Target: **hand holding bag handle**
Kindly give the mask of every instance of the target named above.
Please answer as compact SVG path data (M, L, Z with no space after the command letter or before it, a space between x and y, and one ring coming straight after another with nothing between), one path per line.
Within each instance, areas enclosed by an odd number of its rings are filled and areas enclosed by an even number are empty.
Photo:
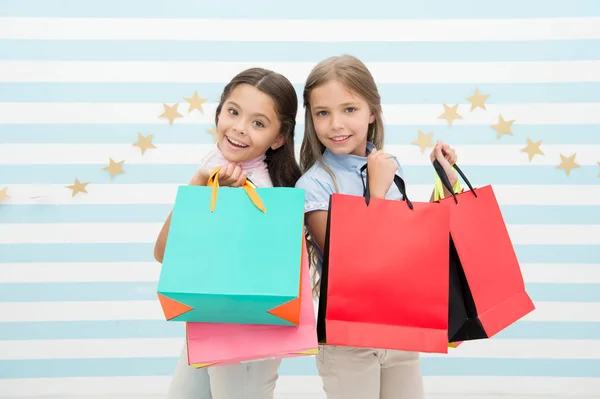
M256 207L264 213L266 213L266 209L261 199L256 191L256 187L249 179L245 179L247 180L241 186L245 191L250 199ZM218 175L222 167L218 167L212 171L207 182L207 186L212 186L211 207L211 213L214 212L217 197L218 187L219 189Z
M433 163L434 168L442 183L445 188L450 192L451 192L456 204L458 204L458 200L455 192L450 182L449 178L441 165L436 158ZM456 164L452 166L456 172L460 175L469 188L475 197L477 197L476 191L473 187L468 179L459 167Z
M367 207L370 203L371 195L370 197L369 178L368 173L367 164L366 164L360 168L361 173L361 180L363 184L363 193L365 200ZM413 209L413 204L408 198L406 192L406 188L404 180L400 176L396 175L394 177L394 182L397 187L402 195L403 199L402 200L407 202L408 205L411 210ZM362 172L366 172L365 180L362 177Z

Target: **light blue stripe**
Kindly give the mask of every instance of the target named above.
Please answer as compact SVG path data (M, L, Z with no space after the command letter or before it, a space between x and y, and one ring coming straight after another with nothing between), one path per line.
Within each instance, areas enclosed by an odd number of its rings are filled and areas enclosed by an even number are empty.
M475 82L455 84L400 83L396 84L390 83L377 85L384 104L444 104L467 103L466 98L472 96L476 87L484 94L491 94L486 103L500 104L533 103L593 103L600 102L600 82L548 83L480 84ZM0 102L86 102L97 103L101 102L174 103L178 101L182 103L182 109L186 109L183 97L190 97L195 90L200 96L214 102L218 102L225 83L64 83L23 83L3 82L0 86ZM303 85L295 84L298 99L302 98Z
M70 244L0 244L0 259L5 263L16 262L154 262L153 252L155 243ZM600 252L598 246L590 245L515 245L515 249L521 263L600 263Z
M491 376L520 376L589 377L600 377L600 359L508 359L435 357L437 358L421 358L423 376L462 376L466 375ZM178 358L128 358L126 359L61 359L5 360L0 361L0 379L17 378L88 377L111 376L147 376L172 375ZM300 358L284 359L279 370L280 375L318 375L314 356Z
M185 323L167 322L163 320L119 320L117 321L87 321L45 322L8 322L0 323L0 340L26 340L49 339L111 339L134 338L185 338Z
M286 3L275 0L264 0L249 2L242 0L234 0L227 2L227 6L216 7L212 4L195 0L179 0L176 4L163 0L105 0L100 2L92 0L2 0L0 4L0 16L33 17L72 17L155 18L229 18L250 19L258 17L264 19L453 19L485 18L489 19L512 18L536 18L585 17L600 16L600 4L594 0L549 1L539 0L504 0L500 8L496 2L483 2L475 0L459 0L448 2L444 0L403 1L375 0L363 6L353 7L347 1L335 0L328 1L310 0Z
M183 323L175 323L158 320L120 320L118 321L76 321L54 322L10 322L0 323L0 340L30 340L53 339L114 339L137 338L185 338L185 329ZM536 322L523 320L515 323L496 335L491 339L531 339L600 340L600 323L594 322Z
M71 205L50 205L46 204L34 205L17 205L5 204L0 207L0 223L160 223L164 221L172 209L172 204L126 204L92 205L77 204ZM573 224L577 225L600 224L600 206L546 206L542 205L526 206L504 205L501 209L506 224Z
M92 40L0 40L0 59L6 60L109 61L200 61L223 62L317 62L335 54L348 53L356 56L365 62L526 62L549 61L600 60L600 40L584 40L493 42L213 42L168 40L153 41L115 40L110 41Z
M90 184L135 184L139 183L186 184L195 173L199 164L130 164L124 163L123 168L125 174L119 174L111 181L109 172L101 170L107 165L78 165L74 164L42 165L0 165L0 176L3 176L3 184L71 184L76 177L82 182L93 182ZM554 166L527 165L523 166L497 166L461 165L461 168L475 186L504 184L517 185L572 185L593 184L597 182L598 166L583 166L572 171L570 177ZM419 184L432 184L433 168L427 165L409 165L402 167L409 185L407 195L411 198L410 185ZM198 154L198 163L202 155Z
M77 283L6 283L0 284L0 302L42 302L97 301L149 301L156 300L157 282L79 282ZM547 302L600 302L600 284L562 284L528 283L525 288L534 302L540 301Z
M176 124L172 126L160 124L0 124L0 142L7 143L122 143L131 144L137 140L137 132L147 135L152 133L155 145L180 143L211 144L214 137L206 131L214 125L198 124ZM440 139L454 145L464 144L473 145L526 145L526 136L535 141L543 140L543 145L568 144L600 144L600 125L522 125L516 124L512 126L513 136L504 136L498 141L496 133L490 126L482 125L451 126L443 125L389 125L385 128L385 144L408 144L416 139L418 130L428 133L434 132L433 139ZM299 145L302 141L305 125L299 124L296 128L295 144Z

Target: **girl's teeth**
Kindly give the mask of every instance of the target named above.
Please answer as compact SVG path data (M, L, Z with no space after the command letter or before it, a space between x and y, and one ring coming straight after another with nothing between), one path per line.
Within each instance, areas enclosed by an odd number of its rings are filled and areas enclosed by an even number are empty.
M228 139L231 143L241 147L246 147L248 146L235 140L228 137Z
M335 141L342 141L348 138L350 136L344 136L342 137L336 137L332 139Z

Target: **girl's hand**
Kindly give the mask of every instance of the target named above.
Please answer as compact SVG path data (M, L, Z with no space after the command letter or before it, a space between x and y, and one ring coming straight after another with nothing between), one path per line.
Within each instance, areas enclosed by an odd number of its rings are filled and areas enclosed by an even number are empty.
M369 186L371 197L376 198L385 198L385 197L393 182L395 174L398 169L398 165L391 155L382 152L378 150L373 150L369 155L367 159L369 178Z
M438 140L435 146L430 155L430 159L432 163L437 159L440 164L443 168L447 175L453 188L458 181L458 177L456 173L451 167L457 162L457 156L455 150L451 148L448 144L445 144L439 140ZM451 195L452 193L446 192L447 195ZM444 188L445 192L447 190Z
M200 168L189 182L189 185L196 186L206 186L208 182L208 180L210 176L211 170L207 168Z
M219 185L222 186L241 187L244 182L246 181L247 177L246 173L242 171L241 166L237 164L233 163L229 163L222 167L218 175Z

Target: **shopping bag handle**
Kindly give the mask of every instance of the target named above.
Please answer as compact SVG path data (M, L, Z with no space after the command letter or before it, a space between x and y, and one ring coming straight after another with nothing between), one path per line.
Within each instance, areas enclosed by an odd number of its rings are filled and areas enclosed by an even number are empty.
M367 169L368 164L364 164L360 169L361 175L361 179L363 186L363 196L365 197L365 201L368 207L370 203L371 196L370 195L369 181L368 168ZM406 192L406 186L404 180L400 176L396 175L394 177L394 182L396 186L399 190L402 195L402 200L407 202L410 209L413 209L413 204L408 198ZM362 178L362 173L365 172L365 179Z
M447 174L437 159L435 159L433 163L434 168L440 179L445 188L451 193L456 203L458 204L458 200L456 194L453 189ZM466 176L463 172L458 166L459 165L454 164L453 167L467 185L472 193L477 198L478 196L475 190Z
M249 179L245 179L247 180L241 186L247 194L250 199L255 206L264 213L266 213L266 209L260 197L256 191L256 187ZM214 211L216 204L217 194L219 186L218 175L222 167L218 167L212 171L207 182L207 186L212 187L212 192L210 208L212 213Z

